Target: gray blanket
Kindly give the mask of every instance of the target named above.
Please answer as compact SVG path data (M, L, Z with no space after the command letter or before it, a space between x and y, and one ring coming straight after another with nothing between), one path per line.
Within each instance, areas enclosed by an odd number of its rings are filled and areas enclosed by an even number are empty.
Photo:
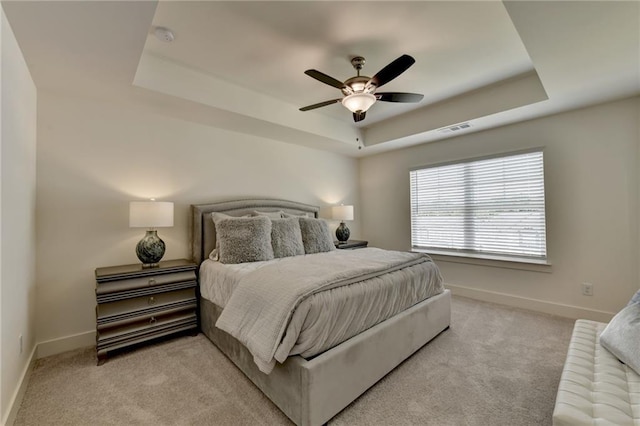
M391 272L431 262L429 257L422 254L368 248L358 250L324 253L286 258L248 274L241 279L216 324L217 327L232 335L248 348L260 370L268 374L276 363L274 357L276 351L283 352L279 348L285 332L289 333L301 327L287 327L296 308L303 300L317 293L382 276ZM296 336L286 336L292 347ZM443 291L438 280L439 288L437 292Z

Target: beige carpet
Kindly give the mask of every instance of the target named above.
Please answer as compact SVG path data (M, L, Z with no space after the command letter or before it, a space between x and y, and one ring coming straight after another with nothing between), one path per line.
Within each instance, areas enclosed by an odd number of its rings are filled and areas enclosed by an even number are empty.
M572 320L456 297L453 301L452 326L402 364L328 423L332 425L507 425L550 425L556 392L573 325ZM38 360L16 419L16 425L288 425L288 419L201 334L195 337L180 337L115 356L99 367L95 365L95 355L92 349L78 350Z

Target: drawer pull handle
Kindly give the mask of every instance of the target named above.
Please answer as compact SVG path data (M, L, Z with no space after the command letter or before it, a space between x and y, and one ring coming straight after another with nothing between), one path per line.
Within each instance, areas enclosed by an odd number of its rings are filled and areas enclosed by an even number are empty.
M150 324L155 324L157 321L158 320L154 317L151 317L149 321Z
M152 285L156 284L156 280L152 278L150 280L149 278L148 285Z
M156 300L152 295L150 298L149 296L148 303L150 305L154 305L156 304Z

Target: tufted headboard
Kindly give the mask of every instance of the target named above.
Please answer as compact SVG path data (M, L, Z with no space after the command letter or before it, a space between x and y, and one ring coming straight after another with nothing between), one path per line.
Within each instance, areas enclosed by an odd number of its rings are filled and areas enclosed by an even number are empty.
M220 202L208 204L191 205L192 215L192 257L195 262L199 264L208 257L210 253L215 247L216 239L214 223L210 215L213 212L220 212L232 216L242 216L247 214L251 214L254 210L265 212L273 212L282 210L287 213L298 215L307 214L313 217L318 217L319 207L291 201L274 199L247 199L240 200Z

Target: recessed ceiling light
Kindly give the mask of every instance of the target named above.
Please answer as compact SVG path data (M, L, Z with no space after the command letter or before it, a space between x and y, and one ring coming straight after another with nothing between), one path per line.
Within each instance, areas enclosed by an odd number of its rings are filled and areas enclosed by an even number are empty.
M154 34L160 41L167 42L171 42L175 39L174 35L170 29L163 27L156 27L154 30Z

